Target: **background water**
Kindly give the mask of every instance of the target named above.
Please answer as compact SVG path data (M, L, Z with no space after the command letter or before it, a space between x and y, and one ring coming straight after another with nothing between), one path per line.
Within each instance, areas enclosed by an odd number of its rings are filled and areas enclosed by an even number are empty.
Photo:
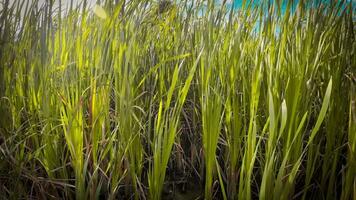
M281 9L284 13L287 7L288 1L291 1L292 3L292 8L291 6L292 11L295 10L299 2L299 0L283 0ZM233 5L235 9L239 9L242 7L243 1L241 0L229 0L228 2L228 6L232 6ZM307 0L304 2L312 3L312 2L316 3L320 3L319 2L326 5L330 4L331 1L336 2L342 2L342 0ZM352 6L354 11L355 11L356 5L356 0L345 0L346 3L348 3L352 2ZM267 2L268 0L254 0L252 4L257 5L261 3L262 2ZM218 1L216 2L222 2L220 1L222 0ZM272 2L275 0L270 0Z

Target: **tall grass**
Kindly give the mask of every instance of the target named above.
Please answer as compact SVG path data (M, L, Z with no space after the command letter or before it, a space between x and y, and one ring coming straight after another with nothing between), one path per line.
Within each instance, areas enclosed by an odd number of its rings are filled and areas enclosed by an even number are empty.
M37 1L3 0L1 4L0 20L0 195L6 199L35 198L96 199L265 199L354 199L356 195L356 145L355 76L356 70L354 4L346 1L298 1L264 1L260 3L243 0L241 9L236 9L227 1L146 1L136 0L100 1L94 6L85 1L78 4L74 2L69 3L50 1L41 4Z

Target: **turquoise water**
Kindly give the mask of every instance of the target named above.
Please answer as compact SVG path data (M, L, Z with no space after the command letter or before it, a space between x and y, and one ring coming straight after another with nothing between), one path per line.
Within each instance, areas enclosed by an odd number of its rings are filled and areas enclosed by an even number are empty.
M315 7L315 6L320 4L321 3L325 5L330 5L330 2L339 3L344 2L342 8L344 8L350 4L350 2L352 7L353 13L353 21L356 21L356 0L308 0L304 0L304 2L308 4L307 7ZM287 8L288 1L292 2L291 8L291 12L294 12L297 7L299 0L282 0L281 12L284 14ZM229 7L234 6L235 9L241 9L243 4L243 0L228 0L227 6ZM275 0L248 0L245 2L252 2L252 6L260 5L263 1L265 3L269 1L270 2L275 2ZM219 0L216 2L221 3L222 1L223 0Z
M356 13L356 0L337 0L339 1L331 0L304 0L305 3L307 3L307 7L310 8L315 7L320 4L329 5L331 4L331 1L335 3L344 3L342 7L344 8L351 3L353 12ZM282 4L281 9L282 15L286 12L288 1L292 2L291 3L291 12L295 11L300 0L282 0ZM226 5L229 7L233 6L236 9L242 9L243 5L243 0L230 0ZM264 3L271 2L275 2L275 0L248 0L245 2L252 2L252 6L257 6L261 4L262 2ZM260 28L258 22L256 25L255 23L255 30L257 33ZM276 31L277 36L280 32L280 29L277 25L276 30ZM218 4L222 2L224 0L218 0L217 2ZM354 13L354 17L353 18L355 22L356 20L356 16Z
M286 10L288 1L291 1L292 3L292 12L296 8L299 1L300 0L283 0L281 9L283 13ZM234 8L239 9L242 7L243 1L241 0L230 0L228 4L228 6L234 6ZM304 2L306 2L310 5L308 6L314 6L311 4L316 4L321 3L326 5L330 4L330 0L307 0ZM350 3L351 2L352 2L352 6L354 11L356 7L356 0L345 0L346 4L345 5ZM253 0L253 5L258 5L262 2L268 2L268 0ZM270 2L273 2L275 0L270 0ZM343 1L341 0L337 1L339 2L339 3ZM335 0L331 0L334 2L335 2ZM220 1L221 3L221 0Z

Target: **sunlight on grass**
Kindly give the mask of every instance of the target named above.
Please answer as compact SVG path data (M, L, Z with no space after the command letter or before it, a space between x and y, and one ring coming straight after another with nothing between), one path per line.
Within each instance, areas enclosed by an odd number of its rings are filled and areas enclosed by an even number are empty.
M356 61L355 5L350 1L241 1L187 0L173 1L127 0L81 1L37 1L3 0L0 9L0 196L5 199L243 199L277 200L302 199L337 199L348 200L356 197Z

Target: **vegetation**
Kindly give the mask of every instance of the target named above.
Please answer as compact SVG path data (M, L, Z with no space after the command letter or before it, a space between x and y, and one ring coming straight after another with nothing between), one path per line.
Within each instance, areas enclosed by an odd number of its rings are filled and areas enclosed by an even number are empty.
M300 0L298 4L280 0L262 1L260 5L244 0L241 9L236 9L225 0L218 4L215 0L179 1L126 0L104 1L92 7L85 1L77 5L71 1L67 5L50 0L40 5L38 1L4 0L1 3L0 20L0 199L190 199L356 199L356 28L353 3L345 1L310 1Z

